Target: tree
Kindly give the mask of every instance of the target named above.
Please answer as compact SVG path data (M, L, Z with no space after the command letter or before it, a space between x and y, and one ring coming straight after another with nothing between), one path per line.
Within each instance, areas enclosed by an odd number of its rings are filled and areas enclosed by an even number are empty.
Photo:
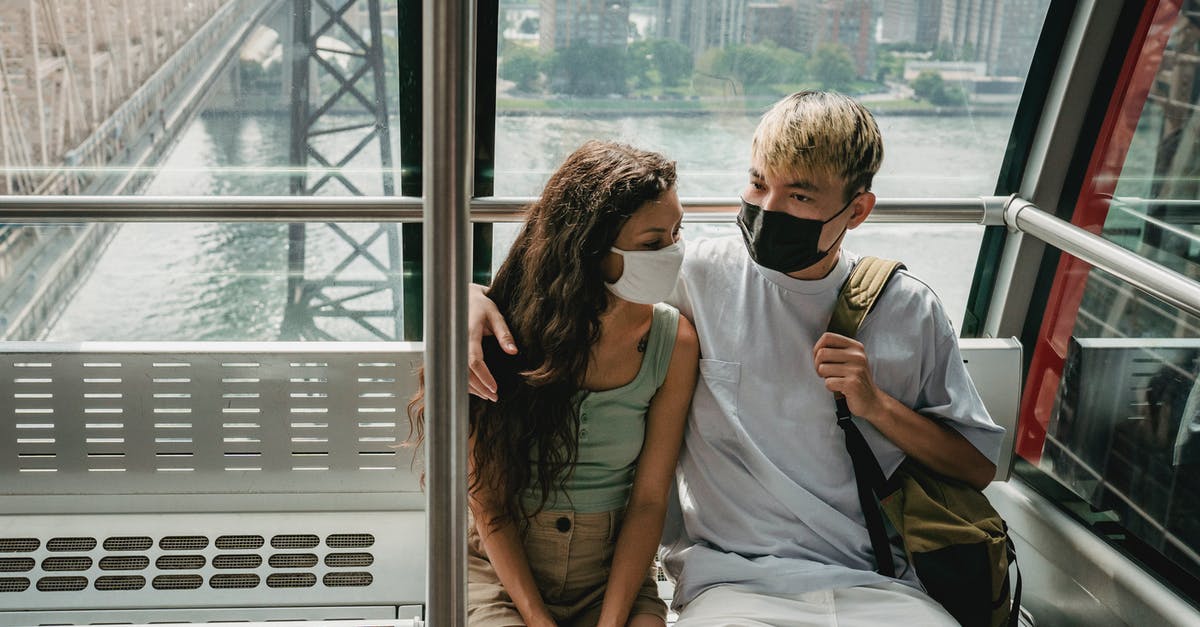
M520 24L518 29L520 33L529 35L538 34L540 27L540 19L537 17L526 17Z
M542 66L542 58L538 51L530 47L519 45L513 45L508 48L501 60L499 71L499 76L504 79L513 81L519 90L528 92L535 90Z
M689 49L677 41L665 39L637 40L629 46L626 62L626 69L636 86L645 87L658 83L666 88L689 82L693 71L693 59Z
M814 78L826 88L831 89L844 89L850 86L856 77L856 72L854 62L848 50L840 44L824 44L817 49L812 62L812 73Z
M943 79L940 74L932 70L923 70L910 82L915 96L919 99L935 103L943 97L945 87Z
M612 46L595 46L585 43L579 43L561 50L555 57L554 68L555 82L560 85L564 93L582 96L591 96L609 94L625 94L628 90L626 83L626 53L623 48Z
M693 59L692 54L688 47L677 41L668 39L657 39L652 41L651 47L653 64L658 73L663 86L674 86L687 82L691 77L693 70Z
M924 70L910 83L915 95L918 99L926 100L935 105L942 106L965 106L967 102L967 93L958 85L947 85L940 74L932 70Z
M769 84L779 82L782 74L782 69L775 56L766 47L759 45L733 45L721 51L713 62L713 73L731 77L741 84L746 91L756 91Z
M652 40L638 40L629 45L626 57L626 71L636 87L642 88L655 84L654 68L654 55Z
M890 79L901 80L903 76L904 61L898 55L879 46L877 50L876 63L877 70L876 75L876 81L880 83L884 83Z

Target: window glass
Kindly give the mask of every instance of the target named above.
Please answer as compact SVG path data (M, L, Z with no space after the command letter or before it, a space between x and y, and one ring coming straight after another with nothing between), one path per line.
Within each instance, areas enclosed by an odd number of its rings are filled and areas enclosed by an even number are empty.
M0 14L0 193L15 195L66 194L178 196L279 195L392 195L400 191L398 4L396 0L341 2L230 0L129 0L125 2L17 2ZM25 340L161 340L402 339L401 238L397 224L97 224L81 225L0 225L0 337ZM421 282L409 280L409 289L419 294Z
M494 193L498 196L536 196L550 173L577 145L590 138L615 139L662 152L678 162L680 196L735 198L745 185L751 137L760 115L782 96L803 89L833 89L854 95L874 112L884 138L885 157L873 189L882 197L949 197L993 194L1018 102L1049 0L1022 0L999 3L958 3L856 0L835 3L653 0L594 1L558 0L541 1L500 0ZM909 227L871 227L850 238L849 248L898 257L933 284L960 325L983 230L973 227L933 229L965 238L913 255ZM516 228L507 225L496 228L496 259L502 258ZM688 229L687 237L733 232L731 226L706 228Z
M541 1L500 0L495 192L499 196L535 195L551 170L575 147L588 138L618 139L665 153L679 162L681 195L734 197L744 183L751 135L759 115L779 97L801 89L836 89L856 96L875 112L884 136L886 157L875 187L881 195L895 197L974 196L993 193L1019 97L1049 0L1020 0L1001 3L958 3L856 0L835 3L653 0L592 1L562 0Z
M405 287L420 291L420 282L403 282L394 254L400 225L393 223L297 224L239 222L231 223L101 223L82 225L0 225L0 340L91 341L153 340L170 341L270 341L294 339L360 341L404 339L402 307L406 299ZM296 235L302 246L292 244Z
M1065 361L1052 408L1038 467L1067 486L1090 508L1090 518L1098 531L1121 542L1135 553L1145 557L1145 546L1194 576L1200 576L1200 384L1200 321L1133 288L1114 277L1096 269L1089 271L1075 326L1067 342Z
M1080 515L1098 531L1176 583L1200 577L1200 513L1195 509L1200 501L1200 388L1196 385L1200 356L1200 320L1072 257L1063 255L1057 269L1031 363L1017 439L1017 453L1072 490L1084 506ZM1147 3L1138 28L1139 45L1129 52L1102 128L1106 131L1095 143L1072 222L1173 271L1196 278L1200 248L1196 216L1200 134L1197 43L1200 39L1199 4L1193 1Z
M0 194L33 194L308 195L390 195L399 187L397 1L340 3L243 0L132 0L119 3L11 2L0 20Z

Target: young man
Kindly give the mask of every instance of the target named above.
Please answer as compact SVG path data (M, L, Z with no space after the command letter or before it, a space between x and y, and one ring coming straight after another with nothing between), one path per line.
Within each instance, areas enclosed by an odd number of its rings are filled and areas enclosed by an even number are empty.
M700 374L677 474L677 500L668 516L662 558L676 585L674 604L680 611L679 627L730 625L955 625L953 618L923 592L900 547L894 549L898 578L879 576L858 498L852 465L836 422L833 392L842 393L885 473L891 474L907 454L936 471L982 488L990 481L1003 430L991 421L961 361L956 336L936 296L925 284L903 271L893 279L862 326L858 341L825 332L836 296L858 258L840 249L845 233L867 219L876 201L870 184L882 161L882 140L871 113L851 99L835 93L801 92L783 99L764 115L754 135L748 182L738 220L743 237L690 241L673 303L694 322L701 344ZM472 333L496 332L502 345L512 343L498 313L479 289L472 294ZM481 396L495 395L489 376L473 345L471 389Z

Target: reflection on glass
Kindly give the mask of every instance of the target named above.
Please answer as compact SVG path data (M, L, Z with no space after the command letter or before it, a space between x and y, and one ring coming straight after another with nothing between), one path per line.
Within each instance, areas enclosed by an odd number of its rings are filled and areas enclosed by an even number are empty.
M1146 102L1131 103L1123 112L1123 120L1130 125L1133 135L1124 158L1098 175L1100 180L1115 178L1116 182L1107 214L1100 217L1103 235L1110 240L1189 276L1200 277L1200 122L1200 23L1196 16L1200 6L1195 0L1188 0L1173 13L1160 12L1158 22L1139 59L1138 71L1147 77L1149 92Z
M534 195L555 165L586 138L618 139L663 152L679 161L681 195L733 197L744 183L751 134L759 114L781 96L801 89L833 89L856 95L877 114L888 153L875 186L882 195L909 197L985 195L994 191L1016 106L1049 0L968 3L856 0L838 2L633 0L597 2L500 0L497 94L496 195Z
M1066 359L1039 466L1069 487L1100 514L1100 520L1118 523L1134 542L1148 545L1194 574L1200 574L1200 388L1200 320L1172 308L1095 269L1088 277L1075 328L1067 346Z
M1160 554L1194 576L1200 574L1200 459L1200 391L1197 387L1200 321L1140 292L1116 278L1068 257L1060 264L1041 344L1030 368L1047 384L1026 397L1034 409L1023 425L1029 433L1022 454L1071 488L1111 526L1124 534L1126 545L1142 556ZM1071 221L1161 265L1189 277L1200 277L1200 234L1197 230L1200 192L1200 80L1200 23L1196 19L1199 2L1150 4L1149 27L1140 48L1132 52L1128 90L1117 94L1106 121L1113 132L1101 142ZM1055 379L1055 360L1062 360L1062 379ZM1047 429L1044 446L1036 432L1043 423Z

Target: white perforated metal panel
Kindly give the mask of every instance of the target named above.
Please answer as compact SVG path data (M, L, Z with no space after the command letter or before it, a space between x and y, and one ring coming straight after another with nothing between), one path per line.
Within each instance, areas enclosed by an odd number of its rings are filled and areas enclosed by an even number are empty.
M275 493L416 492L410 451L395 448L409 433L405 407L414 387L413 372L421 356L413 344L363 343L142 343L61 345L6 343L0 349L0 476L7 478L0 490L10 495L85 494Z
M424 601L425 517L411 450L396 447L409 434L405 407L413 392L422 345L407 343L96 343L84 344L0 343L0 626L13 611L38 611L51 622L76 624L99 611L108 623L133 622L146 611L173 612L175 620L213 620L257 616L272 620L292 618L379 618L359 609L418 606ZM307 606L334 608L338 612L313 614L271 611ZM231 613L208 614L215 607L242 608Z

